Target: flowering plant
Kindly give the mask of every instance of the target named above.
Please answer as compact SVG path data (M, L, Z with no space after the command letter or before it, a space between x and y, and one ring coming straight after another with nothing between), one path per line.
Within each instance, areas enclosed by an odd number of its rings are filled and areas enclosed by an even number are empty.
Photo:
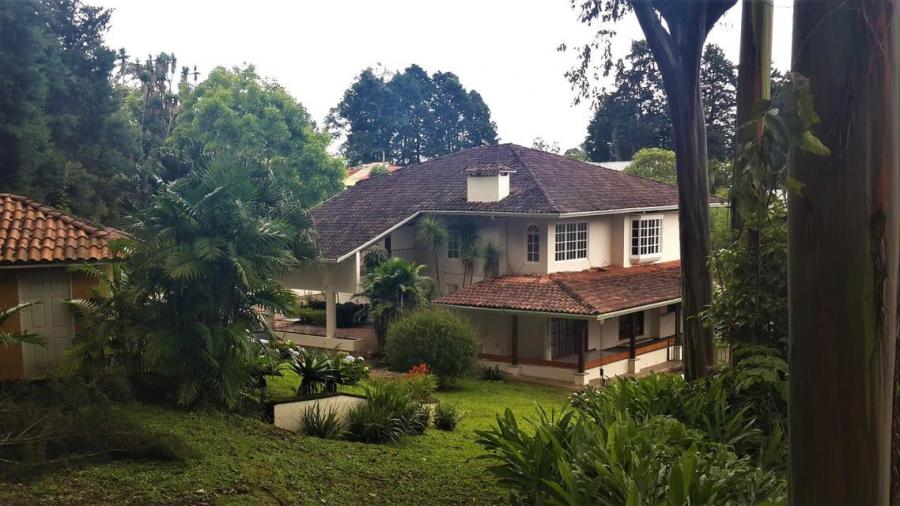
M426 363L421 363L414 366L407 372L406 376L419 376L430 375L431 371Z

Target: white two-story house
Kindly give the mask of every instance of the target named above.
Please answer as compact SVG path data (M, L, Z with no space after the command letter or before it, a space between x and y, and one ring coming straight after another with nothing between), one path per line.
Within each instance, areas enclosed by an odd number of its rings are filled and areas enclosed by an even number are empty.
M322 263L305 267L284 280L290 288L323 291L326 299L326 335L334 336L334 302L360 292L362 260L367 250L378 244L397 256L426 265L425 272L441 283L434 303L460 312L476 326L482 338L481 360L489 364L499 364L511 373L579 384L639 370L679 357L681 272L676 187L512 144L466 150L364 180L311 210ZM499 275L485 280L481 264L466 278L462 252L464 239L456 230L475 230L481 241L491 241L503 251ZM416 222L426 215L445 221L450 232L447 244L436 253L416 239Z

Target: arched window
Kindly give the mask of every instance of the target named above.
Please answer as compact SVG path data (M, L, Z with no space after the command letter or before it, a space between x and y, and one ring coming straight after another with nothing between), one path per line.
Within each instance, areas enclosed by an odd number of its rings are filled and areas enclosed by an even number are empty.
M526 244L527 262L540 262L540 228L535 225L531 225L527 228L526 235Z

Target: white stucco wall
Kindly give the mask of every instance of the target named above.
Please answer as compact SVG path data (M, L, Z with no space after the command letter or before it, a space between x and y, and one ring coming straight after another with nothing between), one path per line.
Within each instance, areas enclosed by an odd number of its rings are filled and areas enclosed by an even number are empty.
M359 293L360 289L359 262L359 252L340 263L323 263L302 265L300 269L286 275L281 279L281 283L288 289L321 291L330 290L351 294Z

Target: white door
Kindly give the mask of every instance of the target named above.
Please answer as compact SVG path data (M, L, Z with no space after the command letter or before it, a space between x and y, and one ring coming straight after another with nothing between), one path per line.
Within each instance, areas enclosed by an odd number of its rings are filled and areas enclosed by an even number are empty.
M73 317L63 302L71 298L69 273L63 269L50 270L20 271L18 275L19 283L19 297L22 302L37 300L39 304L31 306L21 313L22 332L37 334L46 338L45 346L27 344L23 346L25 378L44 377L60 364L64 351L71 345L74 332Z

